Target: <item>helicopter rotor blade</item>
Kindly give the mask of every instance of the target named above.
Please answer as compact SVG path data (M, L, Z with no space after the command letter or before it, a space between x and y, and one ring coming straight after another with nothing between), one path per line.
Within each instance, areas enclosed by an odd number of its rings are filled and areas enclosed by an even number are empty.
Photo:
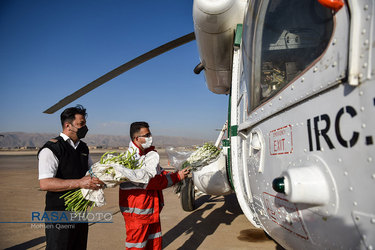
M114 78L127 71L149 60L166 52L182 45L191 41L195 40L195 36L194 32L188 34L162 45L131 60L109 72L95 80L68 96L62 99L57 103L46 110L42 113L52 114L58 110L82 96L92 90L98 87Z

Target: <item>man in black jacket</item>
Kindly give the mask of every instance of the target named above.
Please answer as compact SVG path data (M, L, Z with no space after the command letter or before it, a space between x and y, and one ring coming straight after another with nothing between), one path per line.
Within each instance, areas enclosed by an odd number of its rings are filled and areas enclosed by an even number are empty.
M59 199L62 195L71 190L83 188L96 190L102 187L103 183L96 177L85 176L92 163L87 145L80 139L85 137L88 130L86 124L86 109L79 105L75 107L68 108L61 113L60 117L63 131L59 136L49 141L42 147L38 153L39 163L39 179L40 189L46 191L46 202L45 211L65 211L66 207L64 203L64 199ZM88 223L80 223L60 225L48 223L45 228L47 245L46 249L86 249L87 245Z

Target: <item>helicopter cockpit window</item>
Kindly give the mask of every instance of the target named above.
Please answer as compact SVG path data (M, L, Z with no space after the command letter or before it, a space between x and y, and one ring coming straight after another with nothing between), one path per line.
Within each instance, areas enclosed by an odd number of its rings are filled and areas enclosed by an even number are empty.
M281 0L265 1L254 1L252 12L246 18L244 33L251 40L244 44L244 48L247 58L244 63L244 67L247 82L250 83L249 100L249 109L252 110L273 96L302 72L316 59L321 55L329 43L333 30L333 16L331 11L319 4L317 0L304 1L298 0L291 0L285 1Z

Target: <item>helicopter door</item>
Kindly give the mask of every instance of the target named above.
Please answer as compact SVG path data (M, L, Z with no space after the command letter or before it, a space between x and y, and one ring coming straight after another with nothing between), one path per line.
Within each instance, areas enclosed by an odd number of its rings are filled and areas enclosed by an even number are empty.
M330 215L335 214L338 204L335 182L326 163L318 157L309 156L308 127L309 115L324 104L318 102L312 105L309 101L334 89L345 79L348 55L347 51L349 23L347 9L343 9L335 17L331 10L324 7L317 0L261 1L251 1L245 17L241 48L242 54L242 70L237 84L238 96L232 96L232 105L237 105L238 135L231 140L232 155L237 158L232 166L234 187L239 202L245 214L253 224L262 228L274 238L280 241L290 238L291 242L302 245L312 241L302 213L302 206L295 204L273 189L273 180L287 169L304 165L306 170L315 169L319 180L323 175L325 182L321 186L326 188L325 200L310 200L308 216L311 211L325 218L323 214ZM314 130L319 130L315 137L321 140L321 144L326 143L324 129L330 126L327 117L319 116ZM340 23L335 19L340 17Z

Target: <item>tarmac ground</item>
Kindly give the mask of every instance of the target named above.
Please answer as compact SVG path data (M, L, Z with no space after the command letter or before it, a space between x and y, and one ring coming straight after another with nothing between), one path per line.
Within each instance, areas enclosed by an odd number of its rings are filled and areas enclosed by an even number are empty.
M179 198L174 192L173 188L164 189L165 206L161 213L161 221L163 237L163 249L268 249L279 249L276 243L268 238L263 231L252 226L243 214L234 193L224 196L212 196L204 194L196 198L194 211L186 212L182 209ZM36 154L0 155L0 175L2 186L0 193L1 204L0 213L0 249L45 249L44 223L31 223L32 212L43 212L44 208L45 192L39 190L37 162ZM105 189L105 194L107 203L104 207L94 208L92 212L111 212L114 223L89 223L88 249L125 249L124 245L126 234L124 221L118 206L118 187ZM168 166L168 158L164 151L160 149L161 164L166 170L173 171L173 167ZM91 154L94 162L98 160L101 154Z

